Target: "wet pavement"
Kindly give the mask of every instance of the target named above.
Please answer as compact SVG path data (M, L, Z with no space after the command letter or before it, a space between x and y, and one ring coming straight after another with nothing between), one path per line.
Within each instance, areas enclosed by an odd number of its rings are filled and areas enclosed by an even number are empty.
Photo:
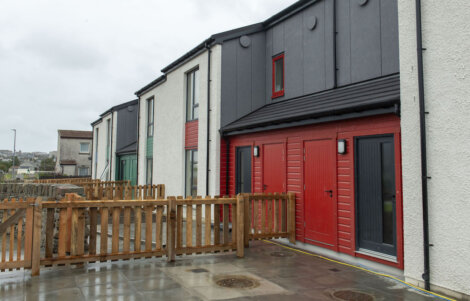
M282 248L262 241L250 243L243 259L236 258L234 253L213 254L177 257L176 262L167 264L166 258L159 258L86 264L81 267L63 267L41 268L41 276L32 278L29 271L0 272L0 300L169 300L268 300L272 301L283 300L416 300L432 300L436 299L407 287L399 282L335 263Z

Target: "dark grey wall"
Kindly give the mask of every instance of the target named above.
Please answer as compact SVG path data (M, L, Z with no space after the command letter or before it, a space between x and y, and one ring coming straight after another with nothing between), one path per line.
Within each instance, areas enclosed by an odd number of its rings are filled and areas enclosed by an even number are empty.
M334 0L321 0L283 21L271 27L264 32L251 35L251 45L247 48L240 47L239 38L222 43L222 101L221 126L226 125L266 104L293 98L333 88L335 84L334 25ZM336 54L337 82L338 86L345 85L399 72L398 49L398 23L397 0L370 0L362 7L357 0L336 0ZM272 88L272 57L281 53L285 53L285 95L271 100ZM316 19L316 26L312 31L307 26L312 23L312 19Z
M116 151L119 152L123 149L127 149L130 144L135 143L133 150L136 151L137 149L137 129L138 109L138 105L136 104L126 107L122 108L117 111L117 130L116 147Z

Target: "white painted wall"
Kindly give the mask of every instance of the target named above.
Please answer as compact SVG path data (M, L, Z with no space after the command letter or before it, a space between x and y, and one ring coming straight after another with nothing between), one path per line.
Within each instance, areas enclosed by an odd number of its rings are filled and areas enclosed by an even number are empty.
M112 132L113 137L111 154L112 158L111 167L115 162L115 152L116 134L117 118L117 114L118 113L114 112L114 124L113 126L112 114L110 113L102 117L102 122L96 123L93 127L93 155L92 164L93 168L92 177L93 179L97 179L106 180L106 175L111 172L112 179L114 179L114 175L113 173L114 169L107 168L106 154L107 138L107 120L110 120L112 125L113 133ZM98 127L99 131L98 137L96 137L96 131ZM97 172L95 178L95 167ZM98 148L96 143L98 140ZM106 169L106 173L103 173L105 170ZM97 162L97 165L94 164Z
M429 177L429 209L430 243L434 245L430 250L431 280L434 289L450 290L470 295L470 150L470 124L469 120L470 112L470 16L470 2L463 0L448 1L422 1L422 6L424 61L424 77L426 110L430 112L426 119L427 127L428 169ZM404 214L405 278L410 281L422 284L423 261L420 146L418 90L416 46L416 26L415 1L399 0L399 29L400 51L402 147ZM464 298L456 294L457 298Z
M146 185L146 173L147 151L147 121L148 117L147 106L147 100L153 97L154 99L154 108L155 114L157 110L156 106L157 100L156 92L158 87L143 94L139 97L139 126L138 133L139 131L138 142L138 185ZM155 135L155 129L156 117L154 114L154 137ZM156 182L155 183L155 178L153 178L153 183L156 184L161 184ZM153 169L155 172L155 158L154 161L154 165Z
M153 177L155 184L166 184L166 195L184 195L185 189L185 151L184 147L185 139L186 105L186 72L198 66L199 70L199 130L198 153L198 195L206 194L206 162L207 146L206 142L207 132L207 87L208 55L207 50L168 73L166 81L144 94L140 98L141 107L140 111L141 115L139 126L140 137L145 137L145 139L139 139L139 183L143 184L145 180L145 172L146 111L146 99L155 96L155 126L153 156L154 160ZM210 154L209 195L219 194L220 170L220 136L218 131L220 127L221 61L221 46L217 45L212 48L211 61L211 134Z

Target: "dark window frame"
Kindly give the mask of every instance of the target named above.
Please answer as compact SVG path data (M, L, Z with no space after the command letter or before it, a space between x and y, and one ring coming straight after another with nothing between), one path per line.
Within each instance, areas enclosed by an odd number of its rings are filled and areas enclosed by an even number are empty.
M146 100L147 102L147 137L153 137L154 135L154 127L153 129L154 123L154 109L155 105L154 101L154 97L152 96Z
M195 148L193 149L186 149L185 152L185 196L191 196L195 197L197 194L197 180L198 182L197 172L198 168L196 171L196 174L194 174L194 164L198 165L198 160L196 156L196 162L194 159L194 154L197 153L198 155L198 150L199 149ZM195 193L192 193L193 189L192 184L194 182L194 178L196 178L196 189ZM190 173L188 176L188 164L191 164L190 169ZM189 162L188 160L188 152L191 153ZM188 180L190 184L190 191L188 191Z
M277 55L272 58L272 99L284 96L285 92L285 55L286 54L282 53ZM280 60L282 60L282 89L278 91L276 91L276 62Z
M186 122L194 121L199 119L199 114L195 119L195 110L199 108L199 102L197 98L196 91L196 86L199 67L196 67L185 73L186 81L185 80L186 88L185 86L186 94ZM191 89L191 94L190 91L190 87Z

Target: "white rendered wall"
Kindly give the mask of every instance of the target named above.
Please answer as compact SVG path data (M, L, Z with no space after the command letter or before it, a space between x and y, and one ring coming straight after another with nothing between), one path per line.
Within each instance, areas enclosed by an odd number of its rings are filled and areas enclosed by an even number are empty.
M106 159L106 154L107 132L107 120L111 120L112 114L108 114L102 117L102 121L98 123L93 126L93 159L92 163L93 169L92 176L93 178L105 180L106 178L106 173L103 174L107 164ZM96 148L96 131L97 127L99 129L98 140L98 148ZM95 178L95 167L97 171ZM115 143L115 138L113 138L113 143ZM95 165L96 160L98 164ZM113 146L113 151L115 148ZM106 171L109 172L109 169Z
M115 111L112 114L112 139L111 148L110 153L111 151L110 157L111 159L109 173L110 171L110 177L111 181L115 181L116 169L116 149L117 135L118 113L119 112Z
M141 107L152 94L155 98L155 125L153 155L154 161L153 174L154 184L166 184L166 195L184 195L185 189L185 151L184 147L185 139L186 105L186 72L196 67L199 68L198 76L199 86L199 129L198 152L198 195L206 194L207 114L207 71L208 55L206 50L189 61L168 73L166 81L162 83L152 90L141 96ZM212 48L211 61L211 116L210 173L209 194L213 195L219 193L220 176L219 172L220 158L220 140L218 131L220 126L220 100L221 48L218 44ZM139 183L145 179L144 169L140 167L144 165L146 139L140 139L139 144ZM141 108L141 120L139 130L141 137L146 137L146 131L145 127L146 123L146 108Z
M470 2L463 0L448 1L422 1L423 40L424 78L426 109L429 113L426 118L428 166L429 204L430 243L434 245L430 249L430 257L431 283L434 289L442 288L470 295L470 135L470 99ZM423 263L422 214L419 115L419 106L416 47L416 26L415 1L399 0L399 30L400 52L402 146L404 217L405 276L407 280L422 284Z

